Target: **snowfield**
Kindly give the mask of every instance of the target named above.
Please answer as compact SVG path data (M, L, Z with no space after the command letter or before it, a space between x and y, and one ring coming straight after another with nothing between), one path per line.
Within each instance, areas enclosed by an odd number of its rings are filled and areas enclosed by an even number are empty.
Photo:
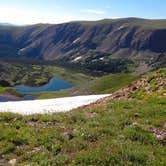
M68 97L52 99L36 100L23 101L5 102L0 102L0 112L9 112L16 113L24 115L41 114L51 113L60 112L66 112L79 107L90 104L97 101L97 100L110 96L110 94L106 94L104 95L96 95L82 96Z

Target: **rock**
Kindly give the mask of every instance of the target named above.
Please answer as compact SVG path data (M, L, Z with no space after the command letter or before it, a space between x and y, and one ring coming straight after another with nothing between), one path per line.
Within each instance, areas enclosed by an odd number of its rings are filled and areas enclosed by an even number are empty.
M95 112L91 113L92 112L86 112L85 115L87 118L94 118L97 114Z
M72 134L68 132L64 132L63 135L69 140L73 139L74 138L73 134Z
M163 126L165 129L166 127L166 121Z
M132 125L133 126L137 126L140 125L136 122L133 122Z
M10 159L8 163L12 166L15 166L17 162L17 159L11 159L11 161Z

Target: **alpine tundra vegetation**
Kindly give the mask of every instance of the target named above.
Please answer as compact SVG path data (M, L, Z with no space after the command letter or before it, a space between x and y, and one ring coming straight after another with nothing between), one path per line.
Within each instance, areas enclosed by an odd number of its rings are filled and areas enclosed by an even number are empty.
M57 1L51 0L47 1L43 0L38 1L28 0L0 0L0 100L0 166L98 166L166 166L166 23L165 0L101 0L65 0Z

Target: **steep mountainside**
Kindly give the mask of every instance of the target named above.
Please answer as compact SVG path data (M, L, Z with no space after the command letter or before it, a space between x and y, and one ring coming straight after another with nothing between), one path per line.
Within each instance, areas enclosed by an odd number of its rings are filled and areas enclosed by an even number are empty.
M157 67L157 66L165 64L166 60L166 20L150 20L134 18L127 18L125 19L105 20L90 22L83 21L81 22L73 22L55 25L47 24L40 24L29 26L20 27L12 26L0 26L0 57L27 57L52 61L56 61L60 63L75 64L94 70L109 72L128 71L132 71L138 67L138 72L141 71L140 68L144 71Z

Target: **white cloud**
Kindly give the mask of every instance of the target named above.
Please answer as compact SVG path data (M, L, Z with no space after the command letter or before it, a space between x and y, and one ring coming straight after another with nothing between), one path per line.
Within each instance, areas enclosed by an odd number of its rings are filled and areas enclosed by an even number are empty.
M14 8L0 7L0 22L7 22L17 24L27 24L44 23L60 23L67 22L72 20L76 20L80 19L79 17L63 13L63 14L56 13L56 10L54 13L50 12L47 12L43 13L43 11L27 10L26 10L19 8Z
M83 9L85 10L81 10L81 12L86 13L98 15L102 15L106 13L105 12L104 10L92 9Z

